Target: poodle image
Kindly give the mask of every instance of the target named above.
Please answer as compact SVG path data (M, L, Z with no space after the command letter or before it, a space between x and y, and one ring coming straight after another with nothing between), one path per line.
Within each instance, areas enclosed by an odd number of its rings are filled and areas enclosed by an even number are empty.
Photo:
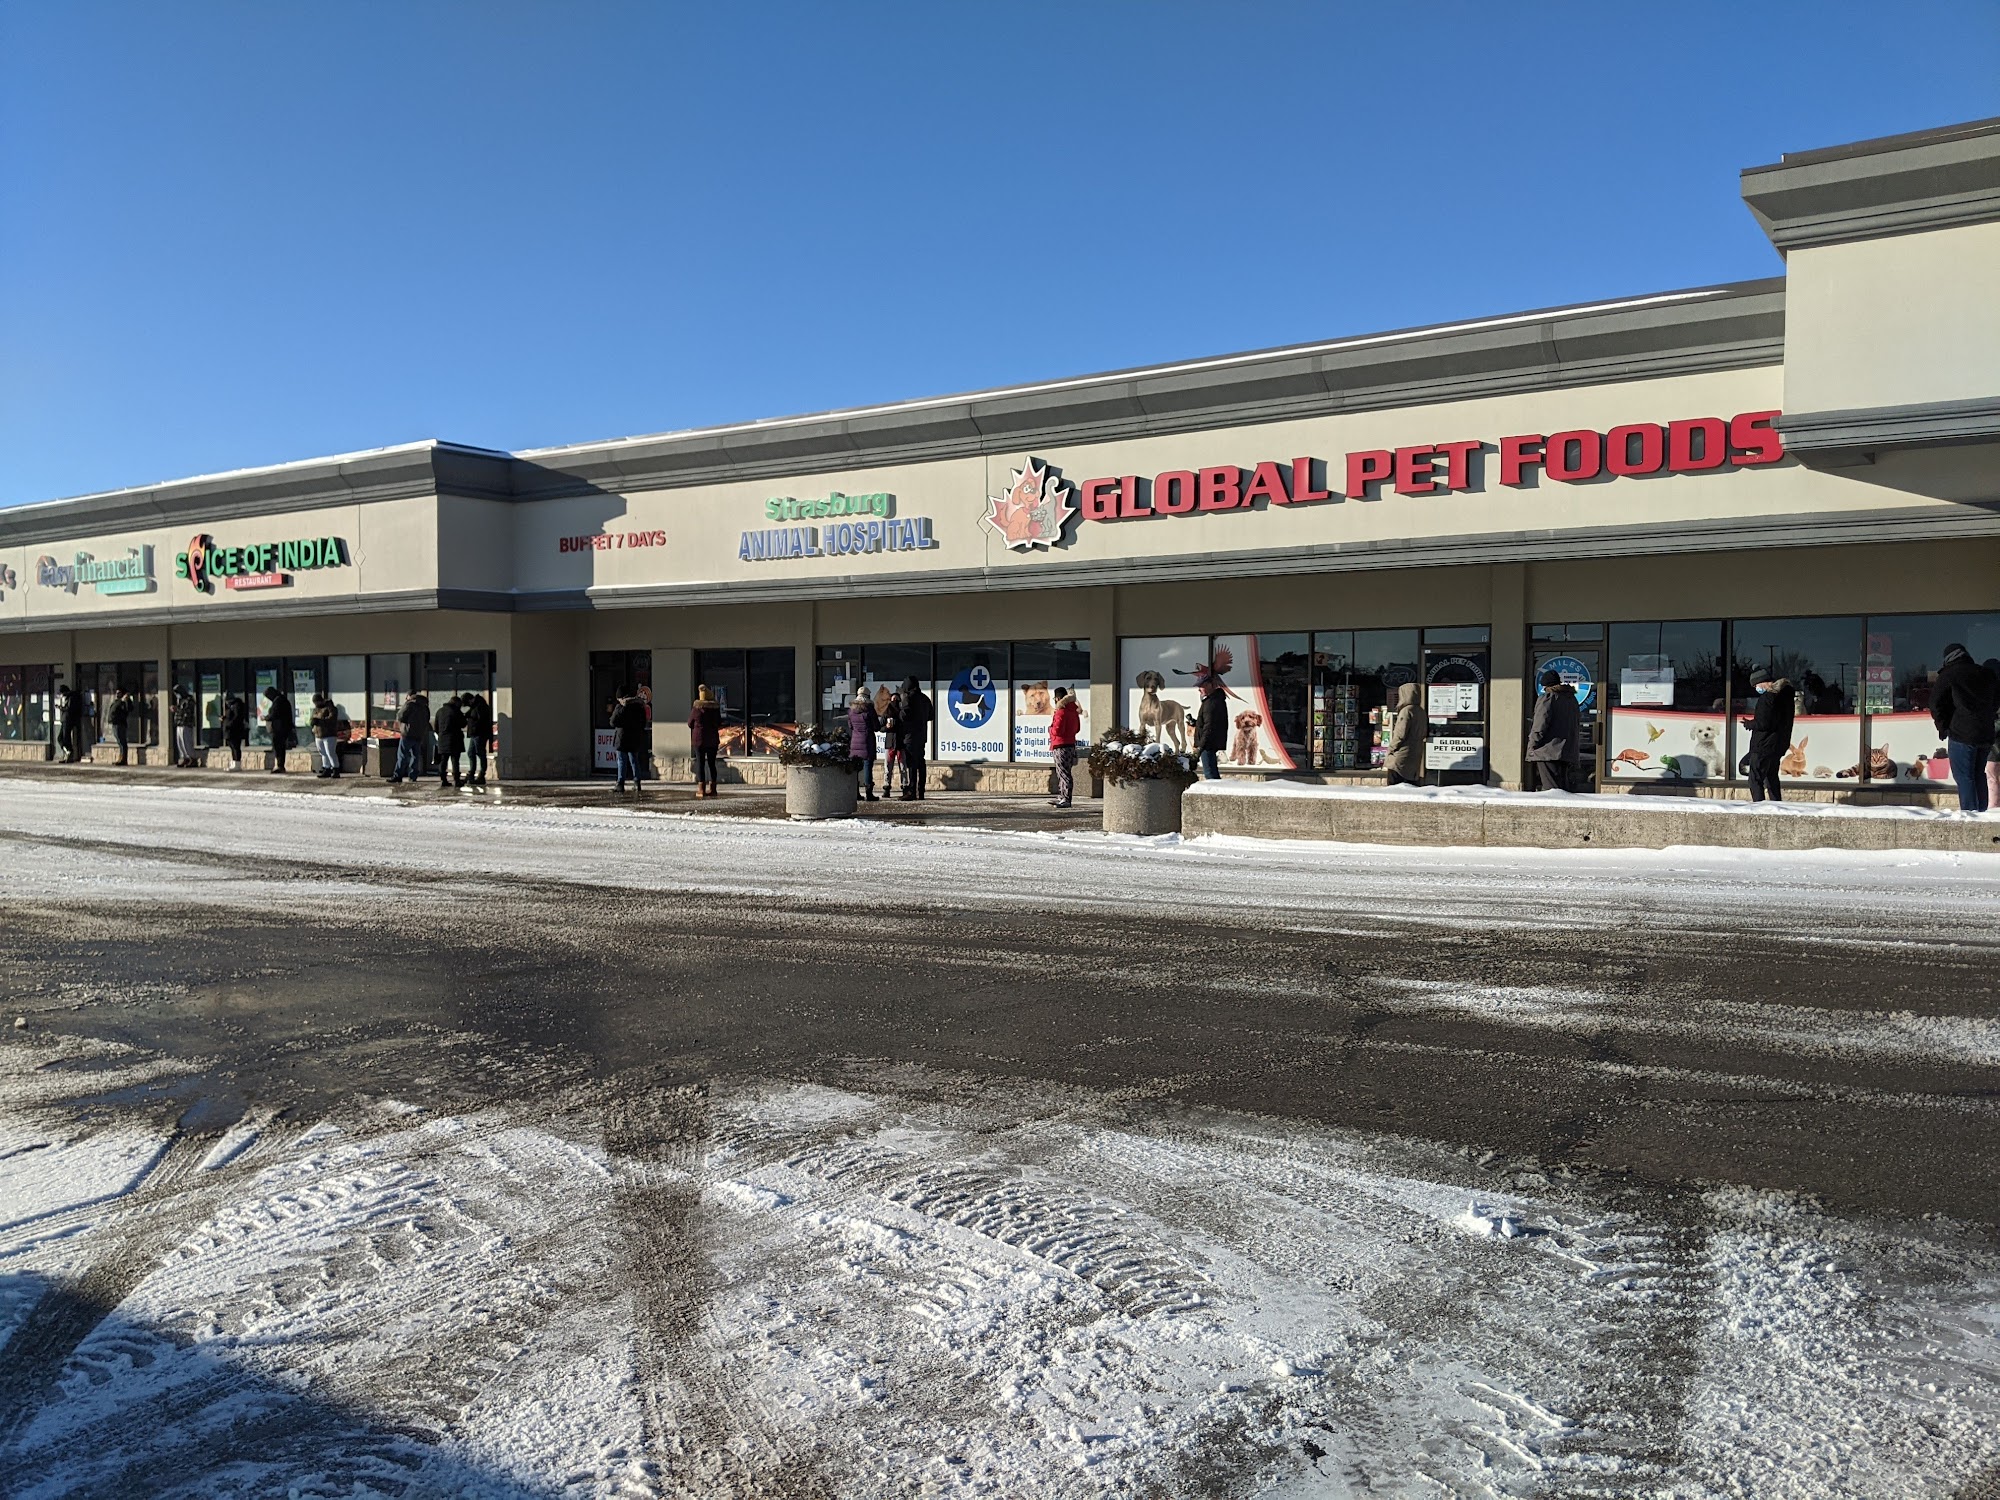
M1155 739L1164 746L1170 739L1176 752L1184 752L1186 747L1186 714L1180 705L1160 698L1160 692L1166 685L1165 678L1157 671L1149 669L1136 674L1134 685L1142 691L1138 707L1139 726L1142 732L1151 731Z
M1685 763L1690 757L1677 757L1681 772L1686 779L1719 778L1724 775L1724 759L1717 740L1719 730L1717 726L1704 724L1691 726L1688 733L1693 749L1693 759L1699 763L1699 771L1691 777Z
M1247 710L1236 715L1234 722L1236 733L1233 741L1230 758L1232 764L1257 765L1262 757L1258 744L1256 731L1263 721L1262 714Z

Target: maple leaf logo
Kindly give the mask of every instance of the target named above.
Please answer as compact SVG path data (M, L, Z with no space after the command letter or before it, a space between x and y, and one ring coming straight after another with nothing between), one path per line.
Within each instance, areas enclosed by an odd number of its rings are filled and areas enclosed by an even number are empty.
M1002 538L1008 548L1016 551L1046 550L1060 543L1065 525L1076 512L1072 499L1075 489L1052 468L1029 457L1025 467L1013 470L1013 482L1005 496L989 497L989 508L983 522Z

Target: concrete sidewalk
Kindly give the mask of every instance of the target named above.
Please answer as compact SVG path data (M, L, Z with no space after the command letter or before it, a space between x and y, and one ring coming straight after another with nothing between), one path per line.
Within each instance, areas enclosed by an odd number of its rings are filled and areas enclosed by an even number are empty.
M1260 783L1198 783L1183 800L1183 833L1189 837L1206 834L1396 845L1546 848L1660 848L1690 846L1775 850L1817 849L1912 850L2000 853L2000 813L1980 815L1913 807L1853 807L1821 803L1744 803L1607 794L1525 793L1486 788L1332 788L1280 782Z
M354 775L324 780L305 767L302 755L288 773L116 765L104 763L0 762L0 788L9 780L64 781L90 785L185 786L277 793L307 797L357 797L417 804L474 799L509 806L634 808L672 814L784 819L784 786L723 783L717 798L696 800L692 782L647 782L643 792L619 794L609 779L492 782L486 789L442 789L433 778L395 786L382 778ZM858 817L914 827L934 824L1033 831L1095 830L1101 825L1101 802L1082 797L1067 811L1050 807L1048 796L935 790L918 802L885 799L860 805Z

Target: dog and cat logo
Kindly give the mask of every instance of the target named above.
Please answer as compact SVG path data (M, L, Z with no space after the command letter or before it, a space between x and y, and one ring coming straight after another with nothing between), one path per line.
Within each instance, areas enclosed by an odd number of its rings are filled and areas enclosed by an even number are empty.
M1039 462L1031 456L1023 467L1012 471L1012 482L1005 496L990 496L984 524L998 535L1010 550L1022 552L1045 551L1062 543L1067 522L1077 514L1073 488L1054 467Z

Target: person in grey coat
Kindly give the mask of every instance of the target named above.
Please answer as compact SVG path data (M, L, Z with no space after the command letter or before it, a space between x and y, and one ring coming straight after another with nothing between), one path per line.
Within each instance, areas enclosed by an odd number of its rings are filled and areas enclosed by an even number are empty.
M1525 757L1534 779L1532 790L1574 791L1581 765L1580 709L1574 689L1553 670L1545 670L1539 679L1543 690L1537 700L1529 733Z
M1385 770L1388 785L1422 785L1424 780L1423 723L1417 708L1418 689L1414 683L1404 683L1398 687L1390 735L1386 745Z

